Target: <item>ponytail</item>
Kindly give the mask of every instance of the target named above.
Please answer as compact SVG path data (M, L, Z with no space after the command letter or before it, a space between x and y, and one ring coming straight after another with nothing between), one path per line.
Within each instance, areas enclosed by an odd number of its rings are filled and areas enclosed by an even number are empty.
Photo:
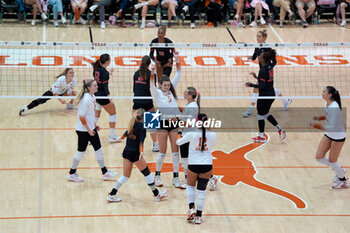
M338 103L338 104L340 108L341 109L342 109L341 102L341 100L340 95L338 90L337 90L332 86L328 86L326 87L327 89L329 94L331 94L331 98Z
M145 110L142 108L137 109L134 113L134 114L129 123L127 132L128 132L129 135L132 132L135 125L136 124L143 119L143 114Z
M170 82L170 90L172 93L175 99L177 99L177 96L176 91L173 85L170 80L170 79L167 75L163 75L159 81L160 85L164 84L162 83L164 82L168 82L166 81Z
M141 76L144 80L147 80L148 76L147 78L147 73L149 65L151 64L151 60L149 56L148 55L144 55L141 61L141 63L139 68L139 72Z
M206 142L206 129L202 124L202 129L201 127L202 133L201 147L201 151L204 151L204 149ZM206 114L200 113L202 114L198 114L198 121L202 121L204 125L204 121L205 123L208 119Z
M198 106L199 110L200 113L200 93L198 92L197 91L194 87L187 87L187 91L188 95L191 95L194 100L197 98L196 102Z
M77 97L76 96L75 104L78 105L86 92L87 93L89 92L88 87L92 86L91 85L94 81L94 79L84 79L83 81L83 85L81 90Z
M55 77L57 79L62 76L64 75L68 75L66 74L72 69L74 68L69 67L65 69L65 70Z
M93 66L93 70L96 71L101 67L101 64L103 64L108 61L110 60L110 55L108 54L102 54L98 60L95 62L90 64Z

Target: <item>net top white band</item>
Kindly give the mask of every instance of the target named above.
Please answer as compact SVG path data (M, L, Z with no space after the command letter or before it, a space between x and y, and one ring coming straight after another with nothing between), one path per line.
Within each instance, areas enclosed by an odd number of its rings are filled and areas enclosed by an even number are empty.
M350 42L331 42L309 43L266 43L262 44L256 43L195 43L175 43L171 44L163 43L109 43L98 42L94 43L82 42L40 42L18 41L0 41L0 46L42 46L65 47L106 47L129 48L162 48L166 47L173 48L231 48L253 48L260 47L283 48L301 48L324 47L344 47L342 48L350 47Z

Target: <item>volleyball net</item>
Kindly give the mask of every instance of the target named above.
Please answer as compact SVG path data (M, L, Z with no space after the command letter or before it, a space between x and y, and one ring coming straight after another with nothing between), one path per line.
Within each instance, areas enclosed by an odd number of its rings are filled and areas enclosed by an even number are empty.
M250 98L252 89L244 86L245 82L257 82L249 73L254 72L258 74L259 68L257 60L253 61L249 59L256 47L270 47L277 50L277 64L274 69L274 85L279 88L283 95L293 98L320 98L323 87L330 85L336 87L344 98L349 98L350 88L350 43L305 43L263 44L217 44L213 43L187 44L160 44L138 43L89 43L67 42L28 42L0 41L0 65L1 69L0 94L1 98L30 98L37 96L50 89L56 80L55 77L68 67L72 67L75 72L74 78L78 81L76 90L80 90L82 79L87 78L93 78L91 63L97 60L101 54L106 53L111 55L111 64L107 69L115 69L109 83L111 98L133 98L133 73L138 70L142 56L149 55L151 47L156 48L164 47L175 48L179 53L181 63L182 75L177 90L182 92L187 86L194 86L204 98ZM176 69L174 64L171 78L175 75Z

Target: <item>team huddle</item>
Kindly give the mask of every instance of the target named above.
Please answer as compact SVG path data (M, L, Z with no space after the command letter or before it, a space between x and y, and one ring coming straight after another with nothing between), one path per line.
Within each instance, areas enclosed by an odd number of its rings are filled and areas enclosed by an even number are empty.
M76 126L76 131L78 138L78 147L73 159L71 167L67 175L67 180L75 182L84 182L83 178L78 175L77 168L85 153L87 147L90 142L95 151L96 159L101 169L103 180L109 180L119 175L107 169L98 132L99 130L98 122L102 109L106 110L110 116L109 121L110 131L109 142L121 142L125 138L126 144L122 153L123 161L123 173L107 196L108 202L118 202L122 200L117 194L123 184L127 182L131 175L134 164L145 177L147 183L151 190L156 201L160 201L168 196L168 191L158 189L164 185L161 179L161 171L165 159L169 137L172 154L173 168L173 176L172 183L175 188L185 189L189 206L187 220L198 224L202 223L202 216L208 183L210 190L215 190L217 179L212 172L213 166L211 151L216 142L216 134L203 124L194 128L181 128L176 124L172 124L168 127L164 127L164 122L193 121L204 123L211 117L200 111L200 92L194 87L187 87L183 92L183 96L187 103L184 107L180 107L177 102L178 97L176 89L182 75L179 54L174 48L151 48L150 55L143 56L139 69L135 73L133 79L133 90L135 98L133 101L132 116L126 131L119 137L115 132L117 114L115 104L108 98L110 94L108 86L109 80L113 73L113 69L107 70L111 62L110 54L102 54L98 60L93 64L93 78L83 79L82 88L78 95L74 90L77 82L74 78L74 72L72 68L68 68L58 76L56 81L52 88L44 93L42 98L33 101L20 109L19 115L49 100L46 96L72 96L69 103L62 99L58 99L62 104L66 104L68 109L74 108L73 101L73 96L77 96L75 102L78 107L78 118ZM342 110L339 92L333 86L326 86L321 94L325 102L325 108L324 115L314 117L307 126L325 131L316 153L316 159L319 163L329 166L335 173L332 188L337 189L350 187L345 175L346 170L340 166L337 162L341 149L345 142L346 134L341 111ZM256 102L259 133L252 140L256 143L266 143L265 118L276 128L281 140L286 140L286 132L269 112L274 100L273 96L281 96L281 92L274 86L274 70L276 63L276 51L270 48L256 48L251 59L259 61L259 73L250 73L258 82L246 82L245 87L253 87L252 103L247 112L243 113L243 117L249 117L253 115L253 109ZM149 132L153 142L152 151L158 152L155 175L152 174L144 158L144 143L147 132L143 125L144 111L155 111L151 96L162 114L160 128ZM154 39L152 43L173 43L165 37L166 29L161 27L158 31L158 38ZM257 35L258 43L265 43L267 36L266 31L260 31ZM283 110L287 110L292 101L286 98L282 98ZM184 179L181 183L179 175L180 161L184 172ZM176 67L174 78L170 79L174 62ZM324 126L315 122L325 120ZM329 150L329 160L325 157ZM156 51L156 57L152 54Z

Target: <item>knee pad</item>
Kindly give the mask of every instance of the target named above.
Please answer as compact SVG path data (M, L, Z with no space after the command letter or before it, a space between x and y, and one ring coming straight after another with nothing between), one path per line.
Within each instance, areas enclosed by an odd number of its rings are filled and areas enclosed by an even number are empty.
M156 133L157 131L157 129L150 129L149 132L152 133Z
M96 105L95 110L100 111L102 110L102 106L98 103L96 103Z
M141 172L144 176L148 176L150 173L151 175L151 173L148 166L143 170Z
M209 179L200 178L200 177L196 180L198 181L197 184L197 190L201 190L202 191L206 190L207 182L208 184Z
M258 120L263 120L267 118L267 117L271 115L269 113L264 115L260 115L258 114L257 116Z
M77 151L75 155L74 154L74 159L78 161L81 161L85 153L85 151L83 152Z
M274 88L275 96L279 96L281 93L278 88Z
M110 122L116 122L117 114L113 114L115 115L111 115L109 121Z
M95 151L96 160L99 161L99 160L103 160L104 158L103 151L101 147L99 150Z

